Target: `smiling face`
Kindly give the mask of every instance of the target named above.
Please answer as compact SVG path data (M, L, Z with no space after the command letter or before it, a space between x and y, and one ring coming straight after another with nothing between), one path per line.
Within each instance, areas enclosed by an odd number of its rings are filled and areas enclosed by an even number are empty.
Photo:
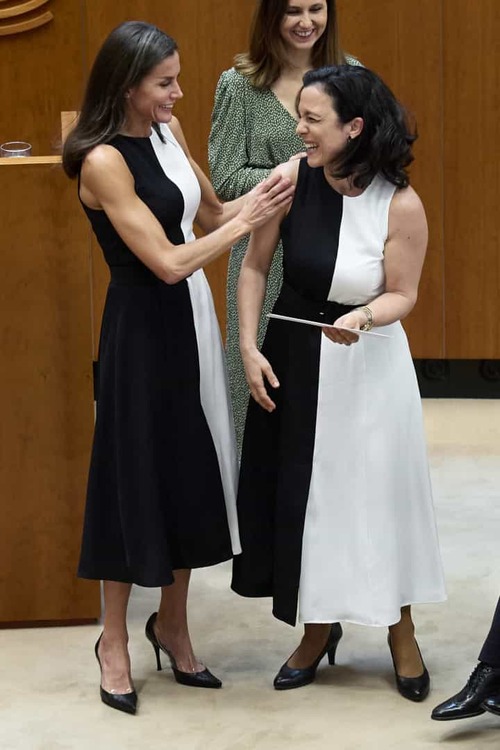
M163 60L146 75L137 86L131 88L126 94L126 122L128 130L137 130L150 128L152 122L168 124L172 118L172 110L175 104L183 95L178 82L178 77L180 73L180 62L178 52L174 53Z
M346 147L350 139L356 138L361 132L363 125L363 119L358 117L347 123L342 123L334 107L332 99L324 90L321 85L311 85L302 89L298 105L299 121L296 132L303 140L306 147L308 164L312 167L325 166L335 161Z
M323 34L327 25L328 16L327 5L324 0L289 0L287 9L286 9L280 25L280 33L286 48L290 52L298 50L310 50Z

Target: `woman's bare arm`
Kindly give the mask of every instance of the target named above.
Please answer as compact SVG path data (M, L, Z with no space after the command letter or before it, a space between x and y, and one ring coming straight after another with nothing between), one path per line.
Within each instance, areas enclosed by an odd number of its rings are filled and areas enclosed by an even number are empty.
M395 192L389 211L389 231L384 251L385 291L379 296L368 303L373 315L373 325L384 326L405 318L412 310L417 300L419 283L426 252L428 237L428 228L424 209L421 200L413 188L409 187ZM361 310L355 310L334 322L338 325L358 329L367 322L366 314ZM325 334L336 343L353 343L359 338L355 335L330 329L324 329Z
M205 237L186 244L172 245L157 219L135 192L133 178L121 154L112 146L100 144L87 155L82 166L80 186L80 195L84 203L94 208L104 210L118 233L133 253L160 278L167 283L176 283L228 250L236 241L269 219L290 202L293 188L288 181L278 176L259 185L247 198L238 214L223 226Z

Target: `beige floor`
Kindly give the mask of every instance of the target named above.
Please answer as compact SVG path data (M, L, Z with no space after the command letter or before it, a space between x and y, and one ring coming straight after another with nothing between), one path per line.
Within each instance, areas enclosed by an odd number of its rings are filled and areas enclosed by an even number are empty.
M157 591L135 589L130 608L131 653L141 708L135 718L109 709L99 702L97 666L91 651L100 626L32 630L0 631L0 750L120 750L150 748L180 750L388 750L464 749L500 748L500 718L489 715L470 720L445 724L429 721L430 708L461 687L475 663L500 591L500 401L426 401L424 405L439 527L450 598L446 604L415 608L419 642L433 680L432 696L422 705L405 701L395 691L384 631L347 625L338 653L337 667L321 666L316 683L303 689L280 693L271 689L272 676L296 643L298 632L272 619L267 600L244 600L228 591L229 566L194 573L191 602L192 631L199 655L225 683L221 691L194 690L175 684L170 671L155 672L153 652L143 635L144 621L157 604Z

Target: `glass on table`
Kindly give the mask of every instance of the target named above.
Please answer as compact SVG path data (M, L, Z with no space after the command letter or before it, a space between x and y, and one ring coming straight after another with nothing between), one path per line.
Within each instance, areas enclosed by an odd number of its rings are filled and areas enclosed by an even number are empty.
M29 143L21 141L9 141L11 142L6 142L0 145L0 157L6 158L11 157L25 157L31 155L32 147Z

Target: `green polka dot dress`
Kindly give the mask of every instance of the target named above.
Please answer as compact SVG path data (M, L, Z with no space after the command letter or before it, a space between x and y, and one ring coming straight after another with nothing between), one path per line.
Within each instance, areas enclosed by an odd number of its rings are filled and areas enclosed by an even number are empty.
M256 89L247 78L233 68L222 73L216 90L208 152L212 184L222 200L232 200L246 193L269 175L272 169L303 149L303 142L295 133L297 122L270 89ZM241 449L249 392L240 355L237 304L237 283L241 265L248 243L248 237L243 239L232 248L229 260L227 284L227 317L226 348L230 388L238 445ZM258 343L261 347L267 325L266 313L270 312L277 298L282 282L282 248L280 243L277 247L269 274L266 295L259 327ZM347 56L347 63L360 64L354 59Z

